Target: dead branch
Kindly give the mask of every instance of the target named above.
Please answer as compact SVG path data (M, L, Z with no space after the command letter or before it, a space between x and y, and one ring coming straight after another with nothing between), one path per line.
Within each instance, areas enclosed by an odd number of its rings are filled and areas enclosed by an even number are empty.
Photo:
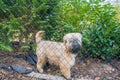
M67 80L63 77L50 75L48 74L42 74L34 72L32 72L28 74L25 76L32 77L41 79L50 80ZM82 79L84 78L80 79L76 78L72 78L71 80L92 80L90 79Z

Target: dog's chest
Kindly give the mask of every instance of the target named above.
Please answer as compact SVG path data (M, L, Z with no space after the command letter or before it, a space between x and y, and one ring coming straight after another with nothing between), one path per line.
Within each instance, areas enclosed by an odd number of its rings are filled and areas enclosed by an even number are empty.
M71 55L71 57L69 61L69 63L71 67L74 66L75 62L75 55Z

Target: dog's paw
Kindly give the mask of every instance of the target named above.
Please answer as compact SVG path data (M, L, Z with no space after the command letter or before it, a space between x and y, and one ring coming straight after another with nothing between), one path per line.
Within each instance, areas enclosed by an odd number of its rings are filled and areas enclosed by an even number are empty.
M69 80L70 79L72 78L69 76L68 77L64 77Z
M68 80L71 79L71 75L65 75L64 73L63 77Z
M43 69L41 69L37 70L41 73L43 73Z

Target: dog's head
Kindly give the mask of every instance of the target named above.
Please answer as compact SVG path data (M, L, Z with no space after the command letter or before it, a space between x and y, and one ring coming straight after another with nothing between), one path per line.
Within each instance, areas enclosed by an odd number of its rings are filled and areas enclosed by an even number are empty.
M80 51L82 44L82 35L79 33L69 33L65 35L64 38L64 45L67 51L74 53L78 53L78 51Z

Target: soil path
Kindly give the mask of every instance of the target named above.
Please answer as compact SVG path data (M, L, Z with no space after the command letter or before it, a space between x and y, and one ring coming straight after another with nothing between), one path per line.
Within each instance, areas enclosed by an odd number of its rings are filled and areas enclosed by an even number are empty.
M102 60L98 60L91 58L90 58L84 61L79 58L76 58L76 63L72 69L71 70L72 77L77 78L83 78L87 80L91 79L96 80L120 80L120 61L118 60L113 60L109 63L101 61ZM11 66L13 64L17 64L33 70L33 71L37 72L36 67L32 65L31 65L26 61L22 58L17 58L13 57L13 54L4 54L0 53L0 64L4 64L8 66ZM14 71L7 71L4 69L0 68L0 80L38 80L38 79L27 77L26 77L22 74L18 73ZM46 68L48 69L44 71L45 74L60 75L61 77L61 73L59 69L59 68L53 65L52 65L50 66L48 67L50 68ZM112 65L110 64L111 62L112 64Z

